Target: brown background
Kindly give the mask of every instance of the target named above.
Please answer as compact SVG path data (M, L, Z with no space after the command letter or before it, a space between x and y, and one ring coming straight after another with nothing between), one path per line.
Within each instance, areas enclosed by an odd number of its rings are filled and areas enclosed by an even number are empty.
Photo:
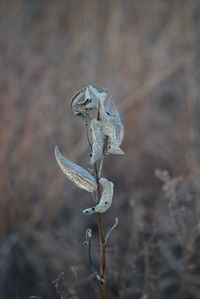
M91 205L91 199L88 193L78 189L66 179L57 166L53 152L54 145L58 144L63 154L69 159L87 168L89 164L89 153L82 121L71 113L69 100L76 91L90 84L99 89L106 88L113 96L125 127L125 136L122 147L126 155L107 157L102 175L115 183L115 194L112 207L103 217L105 231L109 230L117 215L120 224L109 238L107 273L109 298L200 298L199 263L199 166L200 156L199 152L200 104L199 100L200 38L200 0L178 1L147 0L75 1L6 1L0 0L0 113L0 233L0 299L20 299L36 296L43 298L100 298L98 286L90 274L87 249L82 245L87 227L93 229L92 252L95 269L99 267L99 253L96 217L83 215L81 210ZM161 183L154 173L157 168L168 171L172 177L183 177L177 182L165 183L165 191L168 197L164 196ZM60 294L56 295L55 284L51 284L62 271L64 276L60 278L58 287ZM173 209L174 192L177 201ZM178 222L173 227L173 219Z

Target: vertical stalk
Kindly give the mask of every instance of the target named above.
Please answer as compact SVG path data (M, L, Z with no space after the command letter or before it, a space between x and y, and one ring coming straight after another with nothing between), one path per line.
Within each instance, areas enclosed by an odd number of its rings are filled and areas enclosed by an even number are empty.
M102 289L102 297L103 299L107 299L107 295L106 280L105 276L106 264L106 251L104 239L103 227L102 223L101 214L99 213L97 213L98 227L99 235L100 249L101 257L100 266L100 270ZM102 157L100 162L99 171L97 170L97 166L95 162L94 167L94 168L96 176L97 185L96 200L95 199L94 192L93 195L92 195L95 202L99 202L101 194L100 193L100 188L98 180L102 170L103 164L103 157ZM90 147L92 150L92 145L91 145L88 133L88 126L87 122L85 122L86 132L87 139ZM107 142L107 137L106 140ZM105 144L104 147L105 149Z
M107 295L106 280L105 274L106 266L106 249L104 239L104 235L102 221L101 214L99 213L97 213L98 227L99 235L100 247L101 257L100 270L102 289L102 295L103 299L107 299ZM98 186L97 191L97 196L98 202L100 199L100 191L99 182L97 181ZM96 170L96 175L97 173L97 168Z
M104 238L103 229L102 225L101 214L97 213L98 224L99 234L100 243L101 255L101 262L100 271L102 282L102 289L103 299L107 299L107 295L106 280L105 276L106 264L106 250L104 242Z

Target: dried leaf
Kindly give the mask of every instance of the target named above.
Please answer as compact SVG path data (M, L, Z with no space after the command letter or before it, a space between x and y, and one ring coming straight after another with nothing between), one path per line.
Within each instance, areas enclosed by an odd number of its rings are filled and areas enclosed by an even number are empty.
M101 123L95 119L94 118L91 122L92 136L92 143L93 141L92 148L92 154L90 162L93 165L97 160L101 159L103 151L104 139L104 135L102 131Z
M99 203L94 207L83 210L83 213L88 214L99 213L103 213L107 211L110 207L112 203L113 193L114 184L108 180L104 178L101 178L99 182L101 185L103 189L101 197Z
M68 178L71 181L77 185L78 187L83 189L89 192L94 192L97 188L97 184L95 178L87 171L83 168L76 164L71 162L64 157L60 152L57 145L56 147L55 145L55 155L57 162L59 166L63 172Z

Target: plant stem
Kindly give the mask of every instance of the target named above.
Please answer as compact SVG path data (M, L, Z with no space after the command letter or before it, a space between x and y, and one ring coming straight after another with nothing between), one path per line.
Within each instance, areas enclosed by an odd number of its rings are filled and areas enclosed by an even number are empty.
M105 280L106 259L106 250L104 242L104 236L102 224L101 215L100 213L97 213L98 224L99 234L100 243L101 255L101 263L100 272L102 280L102 289L103 299L107 299L106 278Z
M102 293L103 299L107 299L106 276L105 278L106 262L106 248L104 236L102 221L100 213L97 213L98 226L99 236L100 245L101 255L101 260L100 273L102 281L101 280L102 286ZM98 178L101 177L102 168L103 168L104 157L104 153L107 140L107 137L104 144L104 146L103 155L100 161L99 169L97 172L97 167L96 162L94 166L96 174L97 186L96 196L97 198L97 202L99 202L101 196L100 191L100 187Z
M103 299L107 299L107 295L106 280L105 276L106 264L106 249L104 237L102 222L101 215L100 213L97 213L98 226L99 236L100 245L101 259L100 271L102 288L102 297ZM96 201L95 199L94 192L93 195L92 195L95 202L99 202L101 195L100 193L99 178L101 176L102 166L103 168L104 155L103 155L100 162L99 170L97 170L97 166L95 162L94 167L94 168L96 176L97 186L96 197ZM91 150L92 148L92 146L89 138L88 131L88 124L86 119L85 121L86 133L88 142L90 147ZM98 112L97 120L99 120L99 114ZM105 142L103 152L105 151ZM106 140L107 142L107 137Z
M105 280L106 261L106 248L104 236L102 221L101 214L99 213L97 213L98 227L99 234L100 250L101 254L100 269L101 282L102 292L102 297L103 299L107 299L106 278ZM98 172L96 162L94 165L95 175L97 184L96 197L94 192L93 195L92 193L93 199L97 204L99 202L101 195L99 181Z

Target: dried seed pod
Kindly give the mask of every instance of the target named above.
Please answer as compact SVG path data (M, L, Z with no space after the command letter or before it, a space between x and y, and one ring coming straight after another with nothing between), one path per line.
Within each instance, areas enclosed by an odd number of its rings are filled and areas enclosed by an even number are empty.
M98 160L102 157L104 141L104 135L102 131L101 123L95 119L94 118L91 122L92 136L92 143L93 141L92 148L92 154L90 162L92 165Z
M76 164L71 162L64 157L60 152L57 145L56 147L55 145L55 156L58 164L61 169L68 178L71 181L77 185L78 187L83 189L89 192L94 192L97 188L97 184L95 178L87 171L83 168Z
M116 126L113 122L105 120L102 124L102 130L105 135L109 137L109 145L106 153L109 154L119 154L121 155L125 153L120 149L118 140L117 139L116 130Z
M99 99L101 99L106 98L106 94L105 92L101 93L98 92L97 89L93 88L90 84L87 88L84 88L80 90L72 97L71 102L71 106L73 113L79 116L86 117L89 111L98 107L99 103Z
M79 116L84 116L85 113L83 108L82 107L83 102L84 104L85 96L86 88L83 88L81 89L77 92L75 93L71 99L71 106L73 113Z
M83 213L88 214L99 213L103 213L107 211L111 205L112 204L113 192L114 184L108 180L104 178L101 178L99 182L101 185L103 189L101 197L99 203L94 207L83 210Z
M111 97L110 97L107 105L104 109L104 107L103 103L100 103L100 110L99 108L100 114L100 119L102 127L103 134L109 137L109 146L107 150L107 153L116 154L124 154L120 147L119 147L123 139L124 134L124 130L123 125L121 122L120 117L114 104L113 98Z
M98 107L100 99L102 101L104 101L106 97L106 92L101 92L103 93L98 92L98 90L91 85L89 85L86 90L85 96L85 100L88 101L85 106L88 109L93 109Z
M110 118L112 118L115 125L116 135L116 136L118 143L119 147L121 145L124 135L124 128L122 123L120 119L120 117L113 100L113 97L111 96L108 101L107 105L106 106L106 112L108 116L109 114Z

